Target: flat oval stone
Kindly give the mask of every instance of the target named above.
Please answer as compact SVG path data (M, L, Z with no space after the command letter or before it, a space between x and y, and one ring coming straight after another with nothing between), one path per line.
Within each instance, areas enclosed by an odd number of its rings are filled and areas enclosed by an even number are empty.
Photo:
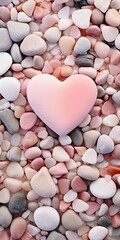
M86 165L83 165L79 167L77 172L79 176L87 180L93 180L91 181L95 180L99 178L99 170L95 167L90 166Z
M47 40L48 41L52 43L57 43L59 40L61 36L61 32L58 27L52 27L46 30L44 35Z
M38 208L37 208L34 213L34 220L36 225L41 229L47 231L51 231L57 228L59 224L60 220L60 217L58 213L54 208L46 206L42 206Z
M91 47L91 43L90 43L89 39L88 39L85 37L80 37L74 47L74 52L77 54L83 54L87 52L90 48Z
M21 217L19 217L15 218L12 222L11 227L10 225L10 230L11 236L15 239L20 239L23 235L26 229L27 223L26 225L26 220Z
M97 237L97 240L104 240L108 233L108 229L104 227L100 226L96 226L92 228L89 232L89 239L92 240L96 239Z
M6 228L11 224L12 220L12 216L7 207L5 206L1 206L0 209L0 225L4 228Z
M9 101L13 101L18 97L20 90L20 83L16 78L12 77L4 77L0 79L0 92L3 97Z
M101 135L98 139L97 144L97 152L102 154L106 154L112 152L114 149L114 143L112 139L108 136L105 134Z
M47 240L58 240L56 239L61 240L67 240L65 236L62 234L58 232L54 231L52 231L47 238Z
M93 195L98 198L103 199L108 199L112 197L113 197L116 192L116 186L113 180L110 180L112 179L108 177L108 180L106 176L106 178L102 178L102 177L98 179L97 180L92 182L90 185L90 190ZM108 190L109 188L109 192Z
M27 37L25 37L20 46L21 51L24 55L28 56L41 55L46 51L47 47L46 42L40 37L34 34L32 34L28 35Z
M15 117L13 111L9 109L5 109L4 111L0 111L0 119L3 123L8 131L9 131L9 133L13 134L19 131L19 123L17 119Z
M82 29L87 29L89 27L90 23L90 19L92 12L90 9L81 9L73 11L72 18L74 24L78 27Z
M0 52L0 75L2 75L6 72L7 72L10 67L11 67L12 63L12 58L10 54L6 52Z
M8 21L7 25L9 33L11 37L11 38L14 42L18 42L24 39L29 33L29 26L28 24L15 21ZM19 28L19 32L18 30Z
M63 213L62 218L61 217L62 224L65 228L73 231L76 230L81 227L83 223L81 219L77 213L76 213L72 210L67 210L67 211Z
M24 194L20 192L19 192L17 193L16 193L12 195L8 204L9 211L13 214L15 215L18 214L16 215L21 215L25 209L26 208L26 204L27 204L26 198Z
M0 28L0 34L1 38L0 39L0 51L3 52L9 50L12 45L12 42L7 29L3 28Z

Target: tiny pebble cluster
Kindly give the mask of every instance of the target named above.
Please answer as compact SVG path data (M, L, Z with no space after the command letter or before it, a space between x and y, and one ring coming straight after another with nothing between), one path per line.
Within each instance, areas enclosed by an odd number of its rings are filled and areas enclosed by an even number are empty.
M120 240L120 235L120 0L0 0L0 240ZM98 92L96 101L91 111L87 115L83 122L67 135L59 136L41 121L33 111L29 105L26 93L28 84L32 77L44 73L50 74L63 81L68 77L75 74L83 74L92 78L96 85Z

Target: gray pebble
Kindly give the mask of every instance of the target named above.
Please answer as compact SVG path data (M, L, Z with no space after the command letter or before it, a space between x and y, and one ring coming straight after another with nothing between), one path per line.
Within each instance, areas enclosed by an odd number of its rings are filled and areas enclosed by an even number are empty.
M9 109L5 109L4 111L0 111L0 120L2 121L9 133L13 134L19 131L19 123L17 119L15 117L13 111Z
M7 157L7 153L5 151L2 151L1 155L0 153L0 161L2 161L6 160Z
M5 206L1 206L0 209L0 225L4 228L6 228L11 224L12 220L12 216L7 207Z
M112 99L116 104L120 106L120 91L117 91L116 93L112 95Z
M29 33L29 25L27 23L23 23L15 21L8 21L7 24L8 30L12 40L15 42L18 42L24 39Z
M100 98L104 96L105 95L105 91L103 87L99 85L98 87L97 85L98 93L97 97Z
M67 240L65 236L63 234L59 233L56 231L52 231L47 238L47 240Z
M98 221L98 225L108 228L106 227L109 227L111 224L110 218L109 220L107 216L103 216L101 217L100 217Z
M49 135L54 138L58 138L58 135L46 125L46 129Z
M111 153L114 149L114 143L112 139L108 136L105 134L103 134L98 138L97 143L97 148L96 149L98 153L102 154L106 154Z
M40 56L36 55L35 57L34 55L33 62L33 67L36 69L40 69L41 70L43 68L44 62L43 58Z
M79 128L77 128L73 130L69 135L72 140L72 143L76 146L81 146L83 142L83 137L81 132Z
M114 238L115 236L115 240L118 239L120 239L120 227L116 228L113 228L112 235ZM118 237L118 238L117 239L117 237Z
M94 56L90 54L86 54L84 55L78 55L75 60L75 63L80 67L93 67L94 63Z
M119 188L112 199L113 203L117 206L120 207L120 190Z
M80 8L84 6L87 6L88 4L86 0L82 0L78 1L74 1L74 6Z
M0 5L6 6L6 5L10 4L12 0L0 0Z
M21 215L25 209L26 207L27 202L26 199L25 195L22 193L18 192L18 193L13 194L10 199L8 206L9 210L12 214L19 215Z
M7 159L9 159L11 161L20 161L21 159L22 152L20 148L18 147L13 147L8 151L7 155Z
M48 149L52 148L54 144L54 140L53 137L49 136L45 139L40 141L40 147L43 149Z
M14 62L19 63L21 63L22 59L22 55L20 51L19 45L15 43L14 43L11 48L11 55L14 61Z
M0 51L3 52L9 50L12 45L12 42L7 29L3 28L0 28Z

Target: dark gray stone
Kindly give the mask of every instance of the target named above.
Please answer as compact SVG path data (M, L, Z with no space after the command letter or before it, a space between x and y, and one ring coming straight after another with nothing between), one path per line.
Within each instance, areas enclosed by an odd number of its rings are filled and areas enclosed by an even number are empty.
M19 131L19 123L17 119L15 117L13 111L9 109L5 109L4 111L0 111L0 120L2 121L9 133L13 134Z
M26 199L25 195L22 193L18 193L20 192L13 194L10 199L8 206L10 212L15 215L21 215L25 209L26 207L27 202Z
M79 128L77 126L77 128L73 130L73 131L69 133L70 138L71 136L72 142L75 146L81 146L83 142L83 137L81 132Z
M85 54L83 55L78 55L75 60L75 63L80 67L93 67L94 63L94 56L90 54Z
M110 218L109 220L107 216L103 216L101 217L100 217L98 221L98 225L108 228L106 227L109 227L111 224Z
M46 129L49 135L50 136L54 138L58 138L58 134L57 134L46 125Z
M67 240L65 236L63 234L59 233L56 231L52 231L47 238L47 240Z
M78 1L74 1L74 6L80 8L84 6L87 6L88 4L86 0L82 0Z

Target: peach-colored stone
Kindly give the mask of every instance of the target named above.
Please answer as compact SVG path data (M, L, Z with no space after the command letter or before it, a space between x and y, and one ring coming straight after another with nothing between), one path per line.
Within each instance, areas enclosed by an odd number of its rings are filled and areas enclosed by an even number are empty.
M59 192L63 195L67 193L69 191L70 181L69 179L64 179L62 178L58 180L58 184Z
M68 171L64 163L59 163L49 169L50 174L53 175L58 176L63 175L68 173Z
M71 203L63 202L65 201L60 201L60 203L59 208L61 212L64 212L70 207Z
M35 133L31 131L28 131L25 135L22 140L22 143L25 148L28 148L33 146L37 143L38 139Z
M12 223L10 227L10 232L12 237L16 239L20 239L23 235L26 229L26 222L22 217L19 217L15 218L12 222Z

